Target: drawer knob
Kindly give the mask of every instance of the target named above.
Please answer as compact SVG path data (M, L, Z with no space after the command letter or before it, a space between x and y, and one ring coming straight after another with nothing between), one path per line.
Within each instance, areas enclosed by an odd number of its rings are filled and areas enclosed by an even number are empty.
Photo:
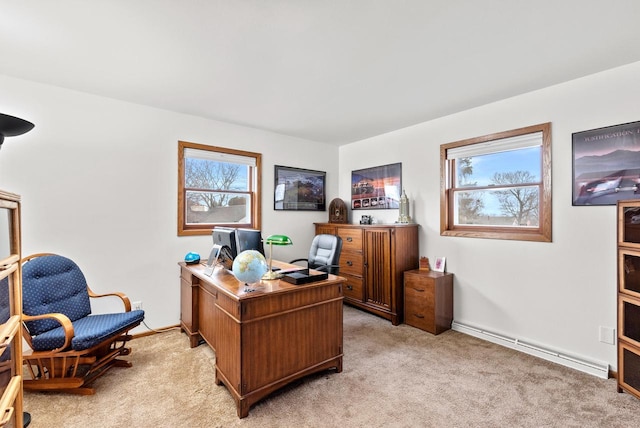
M349 285L346 286L347 290L353 291L353 286Z
M348 261L345 263L349 266L353 266L353 262L352 261Z
M348 237L346 238L347 242L352 242L353 240L353 238L352 237Z

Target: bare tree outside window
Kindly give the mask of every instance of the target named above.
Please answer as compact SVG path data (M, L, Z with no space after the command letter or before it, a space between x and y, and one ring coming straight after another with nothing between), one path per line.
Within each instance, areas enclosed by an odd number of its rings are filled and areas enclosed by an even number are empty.
M539 194L537 186L536 187L511 187L506 190L501 190L494 192L499 201L501 211L503 215L513 217L515 226L537 226L538 222ZM529 184L536 183L536 179L532 174L527 171L516 171L512 172L495 173L491 181L496 185L505 186L519 184Z

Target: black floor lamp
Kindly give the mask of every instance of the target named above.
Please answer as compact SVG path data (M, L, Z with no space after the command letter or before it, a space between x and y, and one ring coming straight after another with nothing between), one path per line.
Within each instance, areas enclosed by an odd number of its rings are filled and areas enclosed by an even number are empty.
M0 147L1 149L5 137L19 136L29 131L34 128L34 124L28 121L12 116L0 113ZM23 412L23 427L27 427L31 421L31 415L27 412Z

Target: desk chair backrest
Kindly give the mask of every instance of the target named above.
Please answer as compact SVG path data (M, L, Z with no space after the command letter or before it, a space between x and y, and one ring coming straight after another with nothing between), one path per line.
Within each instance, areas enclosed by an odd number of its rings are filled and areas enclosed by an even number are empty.
M339 270L338 266L342 247L342 239L337 236L329 234L319 234L314 237L309 251L308 264L309 268L316 269L323 266L330 266L326 269L329 273L337 275Z
M32 259L24 263L22 270L23 300L23 313L32 316L50 313L64 313L72 322L85 317L91 313L91 309L86 280L79 267L71 260L65 257L57 255L47 255ZM37 335L59 327L59 323L52 319L43 319L24 323L32 335Z

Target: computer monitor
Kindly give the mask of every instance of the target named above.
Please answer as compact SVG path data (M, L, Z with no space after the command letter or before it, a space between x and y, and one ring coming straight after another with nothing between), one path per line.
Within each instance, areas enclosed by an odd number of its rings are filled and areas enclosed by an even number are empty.
M238 254L246 250L254 250L258 251L264 256L264 249L263 242L260 230L250 229L242 229L238 228L235 232L236 240L236 248Z
M220 260L226 268L230 269L230 264L237 255L238 255L236 237L236 229L227 227L216 227L212 230L213 244L221 246L220 255Z

